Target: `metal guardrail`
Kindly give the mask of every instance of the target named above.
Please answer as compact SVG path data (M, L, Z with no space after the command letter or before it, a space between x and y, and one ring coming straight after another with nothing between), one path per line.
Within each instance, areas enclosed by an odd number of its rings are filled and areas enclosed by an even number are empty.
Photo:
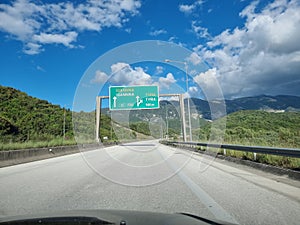
M300 158L300 149L292 148L281 148L273 147L253 146L245 146L241 145L223 144L211 143L191 142L187 142L167 141L162 141L162 143L173 145L190 146L190 147L194 146L195 147L200 146L205 147L209 147L222 149L226 151L226 149L228 150L232 150L249 152L265 154L269 154L282 156Z

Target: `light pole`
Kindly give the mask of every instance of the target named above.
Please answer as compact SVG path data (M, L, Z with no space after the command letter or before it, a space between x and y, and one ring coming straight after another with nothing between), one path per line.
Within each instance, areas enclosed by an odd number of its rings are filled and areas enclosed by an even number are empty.
M170 139L167 137L169 136L168 131L169 127L168 122L168 113L167 104L165 105L166 113L166 140Z
M170 63L179 63L184 64L185 68L186 78L186 91L188 95L188 88L189 90L188 83L188 67L187 62L183 61L179 61L167 59L165 59L165 62ZM189 97L187 98L188 110L188 119L189 125L188 123L189 129L189 133L191 143L192 141L192 134L191 119L190 108L190 104Z
M65 130L66 124L66 105L64 105L64 109L63 122L63 142L65 139L65 132L66 128Z
M112 131L112 111L108 111L108 112L110 116L110 139L112 142L112 136L113 138Z

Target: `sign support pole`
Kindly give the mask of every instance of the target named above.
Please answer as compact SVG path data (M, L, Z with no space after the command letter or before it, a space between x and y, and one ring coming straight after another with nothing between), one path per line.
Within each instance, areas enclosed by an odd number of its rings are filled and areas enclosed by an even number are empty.
M99 142L99 135L100 125L100 121L101 105L101 97L97 96L96 99L96 135L95 133L96 137L96 142Z
M179 97L180 110L182 127L183 141L186 142L186 124L185 119L184 100L184 95L182 94L160 94L159 97L168 97L175 96ZM95 130L96 141L98 142L100 141L99 137L100 133L100 125L101 111L102 99L106 99L110 97L108 96L97 96L96 99L96 132Z
M102 99L110 98L107 96L97 96L96 99L96 128L95 135L96 143L97 141L99 144L100 139L99 141L100 131L100 123L101 113Z
M180 94L179 98L180 106L181 117L182 125L183 141L186 142L186 127L185 116L184 103L184 99L183 94Z

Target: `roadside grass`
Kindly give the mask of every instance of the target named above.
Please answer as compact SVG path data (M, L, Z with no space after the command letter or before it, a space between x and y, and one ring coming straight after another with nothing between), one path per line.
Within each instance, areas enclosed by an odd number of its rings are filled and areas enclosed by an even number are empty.
M256 153L256 159L255 161L254 153L250 152L246 152L233 150L226 150L226 156L228 156L242 159L249 160L271 165L300 171L300 158L288 157L273 155L266 154L262 154ZM283 141L277 138L270 138L270 140L264 136L257 138L234 138L226 134L224 140L220 143L228 144L250 146L280 147L285 148L300 148L300 142L298 137L288 139ZM199 136L193 134L193 140L196 142L201 142L205 143L209 142L213 143L215 141L209 141L206 139L199 139ZM223 156L224 152L223 149L209 148L208 150L215 153L222 154ZM199 146L198 149L204 151L207 149L204 147L200 148ZM219 143L217 140L216 143Z
M226 149L226 156L248 160L284 168L296 170L300 171L300 158L289 157L257 153L255 158L253 152L247 152L234 150L230 150ZM272 144L262 139L256 140L242 139L240 140L236 140L228 142L226 140L220 143L227 144L239 145L250 146L260 146L271 147L296 148L300 148L299 143L293 142L288 143L284 142L272 142ZM224 155L224 150L219 148L205 147L199 146L195 148L199 151L208 151L214 153L212 154L216 154ZM197 140L197 136L193 136L193 141L205 143L210 142L207 140ZM181 141L180 139L176 141ZM217 144L220 142L215 142ZM211 143L214 143L212 140Z
M229 156L242 159L249 160L280 167L297 170L300 170L300 159L298 158L278 156L274 155L262 154L256 154L256 160L254 160L254 153L248 152L239 151L231 150L226 150L226 156ZM16 150L34 148L53 147L58 146L77 145L76 140L72 139L65 140L61 138L56 138L49 141L34 141L18 142L4 143L0 143L0 151L11 150ZM133 138L124 138L123 142L129 142L135 140L135 141L143 139L145 140L147 136L137 133L137 137ZM250 145L250 141L245 140L241 142L236 141L229 143L231 144L246 145ZM209 148L208 151L220 154L223 154L223 149ZM276 147L287 147L296 148L300 146L293 144L289 146L284 145L277 143ZM261 146L265 146L266 144L259 141L254 143L251 141L251 145ZM84 137L80 143L93 143L94 140L87 141ZM206 151L206 147L198 147L198 150ZM200 142L208 142L203 140Z
M275 166L281 167L289 169L298 170L300 171L300 158L287 157L274 155L256 153L256 159L255 161L254 153L250 152L239 151L233 150L226 150L226 156L228 156L241 159L253 161L270 165ZM224 155L224 153L223 149L215 148L209 148L208 151L211 152L219 154ZM196 148L200 151L207 151L206 147L198 147ZM239 143L237 144L241 145L243 144Z
M0 142L0 151L13 150L17 150L35 148L53 147L60 146L64 146L82 144L88 144L95 143L95 139L92 139L88 136L81 136L76 139L72 138L66 139L65 140L61 137L54 138L46 141L39 141L31 140L23 142L8 142L6 143ZM112 139L102 140L100 141L104 144L108 144L116 142L129 142L141 140L150 140L154 138L150 136L142 134L142 133L135 132L130 129L122 127L119 127L119 132L123 134L118 136L120 137L113 136L115 137Z
M0 143L0 150L4 151L5 150L16 150L34 148L53 147L57 146L76 145L76 144L75 140L72 139L68 140L64 140L61 138L57 139L59 138L48 141L31 141L31 140L24 142L18 142L4 143Z
M232 157L239 158L247 160L255 161L257 162L275 166L291 169L296 170L300 170L300 159L298 158L288 157L273 155L265 154L261 154L257 153L256 156L256 160L254 160L254 153L250 152L237 151L233 150L226 150L226 156L230 156ZM223 150L219 153L223 154Z

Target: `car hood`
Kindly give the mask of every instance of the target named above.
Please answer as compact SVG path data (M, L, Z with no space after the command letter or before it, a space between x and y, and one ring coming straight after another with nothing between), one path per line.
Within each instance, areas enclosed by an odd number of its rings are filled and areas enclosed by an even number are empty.
M19 216L4 217L0 218L0 225L21 224L19 225L28 224L67 224L79 224L83 225L88 224L101 224L140 225L157 225L161 224L168 225L183 225L183 224L187 225L216 224L232 224L226 222L213 219L196 216L191 214L181 213L175 213L173 214L167 213L147 212L141 211L117 210L74 210L70 211L66 211L54 213L47 213L31 215Z

